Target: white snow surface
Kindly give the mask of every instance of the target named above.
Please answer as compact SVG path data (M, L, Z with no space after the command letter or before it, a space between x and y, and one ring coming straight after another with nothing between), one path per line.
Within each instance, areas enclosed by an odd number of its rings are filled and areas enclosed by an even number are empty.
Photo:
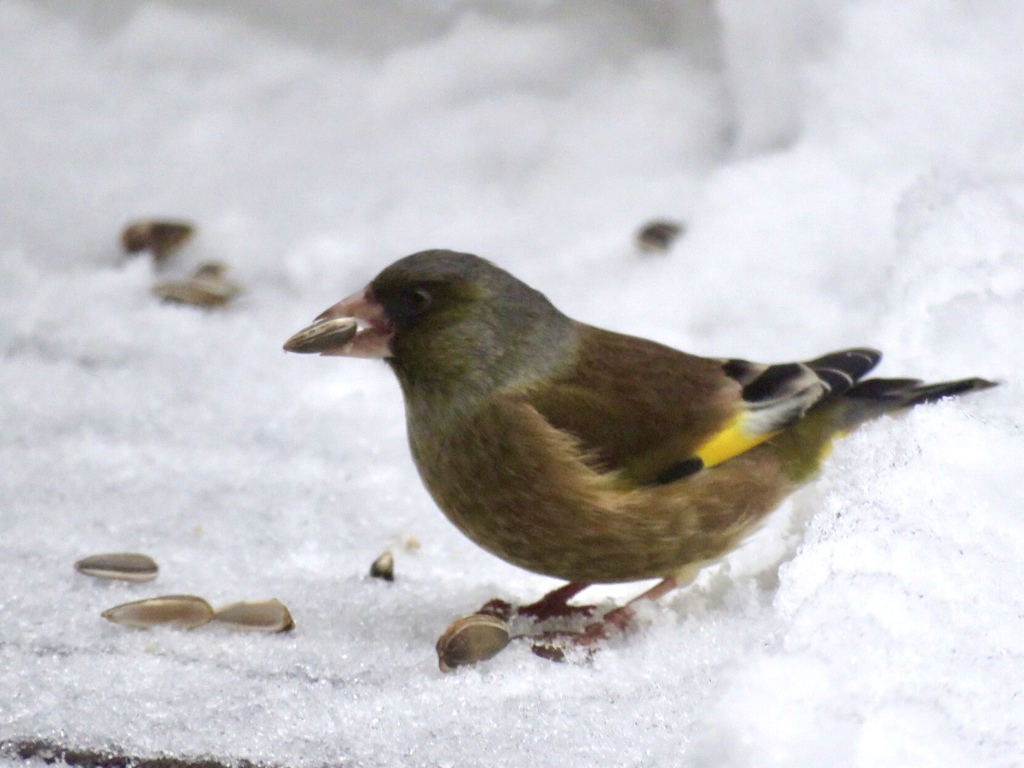
M1018 766L1024 761L1024 388L1024 5L1017 0L818 0L418 2L118 2L114 0L0 0L0 744L34 739L80 750L295 766ZM437 670L434 641L450 621L496 596L527 603L557 583L519 570L474 547L446 521L421 486L407 451L400 389L381 362L284 355L282 341L400 255L435 246L476 252L511 270L576 318L714 356L784 362L858 344L886 350L879 374L939 380L977 375L1001 380L1000 388L876 422L837 444L818 481L785 504L760 533L691 587L644 609L641 628L609 644L588 664L550 664L517 641L493 660L446 676ZM99 617L118 602L170 593L198 593L216 604L277 596L296 617L295 632L267 637L220 630L127 630ZM153 282L210 258L226 261L249 292L221 312L159 304L148 292ZM150 215L194 219L199 235L166 271L119 253L118 233L127 220ZM102 583L73 572L77 558L107 551L146 551L162 566L150 584ZM631 233L652 216L685 220L689 230L667 256L638 256ZM396 582L368 579L370 561L387 548L396 552ZM624 599L644 585L592 590L597 600Z

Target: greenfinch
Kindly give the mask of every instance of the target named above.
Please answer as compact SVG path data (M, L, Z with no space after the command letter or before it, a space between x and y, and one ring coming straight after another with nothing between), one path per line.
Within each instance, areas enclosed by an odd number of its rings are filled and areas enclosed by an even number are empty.
M771 365L691 355L651 341L598 328L569 319L539 292L481 257L443 250L413 253L387 267L363 290L332 306L285 344L286 351L384 359L396 374L404 396L410 449L423 482L438 506L459 530L490 553L525 569L570 582L523 611L541 619L570 612L567 601L588 585L660 578L660 583L640 597L655 598L688 581L703 567L736 548L788 494L814 476L833 439L880 415L949 396L991 387L994 383L977 377L927 385L915 379L863 379L880 360L880 352L867 348L847 349L804 362ZM585 645L628 623L633 614L628 604L588 627L576 640ZM498 601L486 610L508 613Z

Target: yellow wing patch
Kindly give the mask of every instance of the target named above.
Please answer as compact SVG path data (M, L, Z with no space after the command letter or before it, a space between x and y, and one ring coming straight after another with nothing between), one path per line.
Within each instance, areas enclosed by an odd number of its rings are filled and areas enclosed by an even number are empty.
M730 420L728 424L700 447L694 454L703 462L704 467L712 467L749 450L778 434L777 431L765 433L749 433L744 428L744 413L739 413Z

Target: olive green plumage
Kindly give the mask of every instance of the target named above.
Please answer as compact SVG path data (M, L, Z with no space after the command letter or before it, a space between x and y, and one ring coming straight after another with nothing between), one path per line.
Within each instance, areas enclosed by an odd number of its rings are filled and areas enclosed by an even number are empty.
M384 270L363 293L323 314L327 319L358 305L373 307L374 327L383 344L377 350L397 374L405 399L410 447L423 481L440 508L463 533L490 552L525 569L577 582L620 582L685 573L726 553L751 532L785 497L813 475L834 437L875 416L948 395L990 387L991 381L970 379L925 386L911 379L860 379L879 361L880 354L870 349L846 350L800 364L769 365L696 357L647 340L590 327L564 316L543 295L482 258L446 251L427 251L404 258ZM328 354L356 354L347 347Z

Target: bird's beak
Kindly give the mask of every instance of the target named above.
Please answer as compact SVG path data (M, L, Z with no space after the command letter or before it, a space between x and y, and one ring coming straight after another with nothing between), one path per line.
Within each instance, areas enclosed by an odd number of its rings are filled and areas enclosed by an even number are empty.
M293 335L283 346L286 351L301 353L318 353L322 355L370 358L386 358L392 355L390 344L394 331L382 305L375 299L367 288L342 300L319 315L311 325Z

